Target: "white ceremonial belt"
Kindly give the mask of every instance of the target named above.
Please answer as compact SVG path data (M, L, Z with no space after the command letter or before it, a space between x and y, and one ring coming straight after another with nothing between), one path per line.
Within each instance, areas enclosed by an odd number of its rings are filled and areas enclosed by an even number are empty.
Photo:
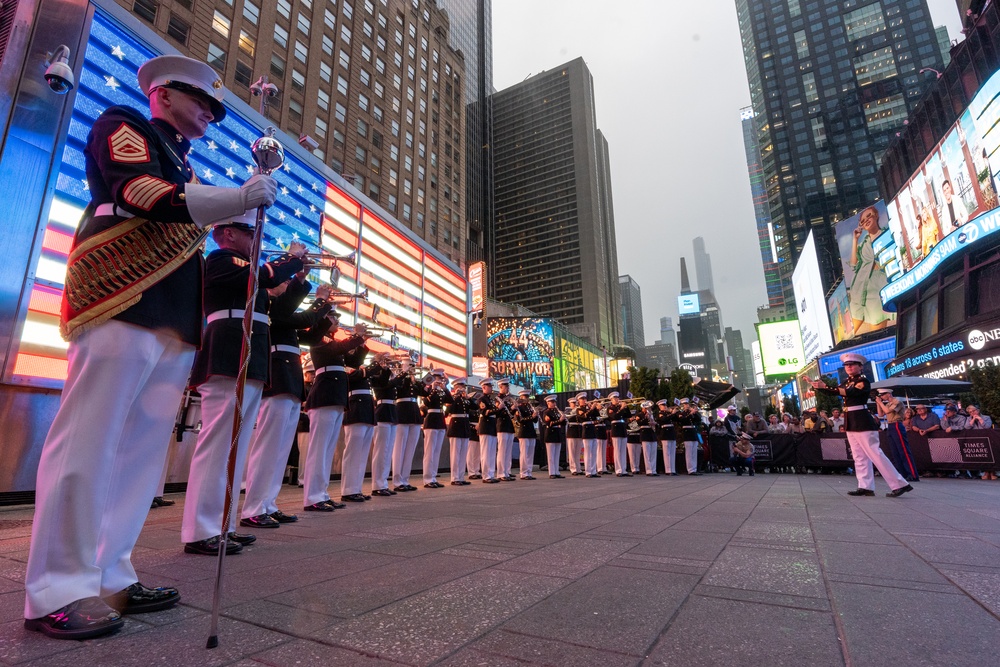
M454 418L468 418L469 415L466 413L457 413L449 415Z
M610 423L615 424L621 424L625 423L624 420L614 420Z
M444 411L441 409L427 409L427 412L430 413L441 413Z
M242 319L245 315L245 310L241 309L227 309L215 311L206 317L207 324L222 319ZM269 319L266 313L253 312L253 320L265 324L269 324Z
M315 375L319 375L325 372L334 371L346 372L345 366L330 365L332 366L326 366L315 370Z
M394 399L380 399L377 401L378 405L392 405L396 402L395 401Z
M362 389L358 390L353 390L349 392L349 396L364 395L371 395L372 391L368 389Z
M271 353L277 352L281 352L294 354L299 355L301 354L301 350L299 347L287 345L275 345L271 346Z
M396 402L416 402L417 399L414 397L404 397L402 398L398 398L397 397Z
M586 422L582 422L581 425L593 425L594 423L595 422L588 421Z
M105 203L96 207L94 215L95 217L100 216L109 216L114 215L114 216L130 218L135 216L129 212L116 206L114 203Z
M847 406L843 409L846 411L855 411L866 410L868 409L866 405L862 405L858 406Z

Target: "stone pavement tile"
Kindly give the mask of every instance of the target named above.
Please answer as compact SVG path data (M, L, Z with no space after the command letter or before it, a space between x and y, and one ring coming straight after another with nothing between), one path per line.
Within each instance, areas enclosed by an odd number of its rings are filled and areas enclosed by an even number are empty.
M674 526L643 542L629 551L630 553L669 557L714 561L731 539L727 534L681 530Z
M501 570L573 578L580 577L610 560L636 546L636 541L594 539L590 538L574 537L538 549L523 556L506 561L495 567Z
M807 513L804 507L762 507L758 506L753 511L749 518L753 520L771 522L779 522L800 523L807 522L809 518Z
M757 541L778 542L801 544L813 544L813 533L808 523L801 523L764 521L751 518L745 522L735 534L734 539Z
M917 582L880 576L852 574L827 573L827 581L851 584L866 585L877 587L888 587L943 594L958 594L954 584L942 578L942 583Z
M268 598L273 602L305 610L343 618L359 616L369 611L429 590L448 582L489 567L492 563L485 560L438 554L430 554L393 563L341 578L310 586L303 586Z
M405 557L411 557L434 552L459 545L492 535L496 532L481 526L463 526L455 528L428 533L413 537L399 538L383 541L370 540L367 544L358 549L363 552Z
M635 667L640 663L638 658L615 651L617 644L602 650L546 638L498 630L469 645L438 664L442 667L523 667L527 665L544 665L548 667L577 667L586 666L615 667Z
M941 535L916 535L898 532L894 535L922 558L937 565L944 564L957 564L990 567L1000 567L1000 548L982 541L973 536Z
M475 525L499 529L504 528L523 528L562 519L577 513L571 510L564 510L546 509L540 510L539 509L518 513L512 513L507 516L494 518L475 522Z
M400 665L400 663L374 657L342 648L324 645L313 641L297 640L254 654L251 660L245 661L247 667L329 667L333 666L344 667L387 667ZM239 667L244 663L238 663L232 667Z
M828 599L774 593L766 591L749 590L700 584L694 589L694 594L703 597L746 602L802 609L810 611L831 611L831 606Z
M717 501L708 505L699 511L699 514L725 514L736 515L745 518L749 517L753 509L753 505L748 503L721 501Z
M643 663L643 667L673 665L689 667L726 665L736 667L799 667L803 665L830 667L844 664L832 615L828 613L695 596L689 599Z
M628 552L608 562L609 566L682 574L703 575L711 565L711 561L706 561L639 554Z
M594 529L587 534L643 538L655 536L678 522L680 518L674 517L661 517L653 515L639 514L608 523Z
M896 580L925 583L940 584L947 583L936 570L913 554L908 548L898 545L871 544L838 542L818 542L817 548L827 574L838 574L846 577L857 576L873 577L877 579Z
M956 534L960 532L952 528L946 523L936 520L915 512L886 513L870 511L867 515L879 525L890 532L901 531L936 531L951 534ZM906 501L898 498L895 503L901 504ZM868 497L861 500L874 500Z
M434 517L416 521L412 520L402 523L381 527L366 526L362 529L364 533L397 537L410 537L430 533L468 524L469 520L465 518L455 517Z
M638 493L632 492L619 492L615 493L602 493L598 495L591 495L586 498L564 505L570 509L592 509L603 508L613 506L617 503L637 497ZM589 480L598 483L602 480Z
M466 644L566 585L566 580L490 569L453 581L313 634L314 638L371 655L402 661L412 665L428 665L456 651Z
M646 511L652 513L671 516L689 517L710 505L710 500L702 500L690 499L687 495L684 498L664 503L660 506Z
M24 590L24 586L23 581L16 581L4 577L0 577L0 594Z
M23 585L26 569L26 561L12 558L8 556L0 558L0 576Z
M995 615L1000 616L1000 572L991 573L978 571L955 569L941 567L939 571Z
M632 515L627 511L614 508L601 508L599 509L578 509L572 513L557 521L577 524L589 528L593 528L617 521Z
M719 514L711 514L699 512L675 524L673 528L681 530L704 532L713 532L731 534L735 533L747 519L739 515Z
M328 613L321 613L313 609L301 608L270 600L257 599L225 609L225 617L254 624L282 633L297 636L304 636L343 620Z
M998 525L993 527L993 532L977 532L976 536L985 542L996 546L1000 546L1000 533L994 531L1000 528L1000 521Z
M22 536L10 537L6 539L0 540L0 554L7 554L14 552L26 551L30 545L30 527L27 535Z
M851 523L831 522L819 520L813 520L811 525L816 541L858 542L856 543L898 545L899 543L891 534L873 522L865 521L858 523Z
M678 575L666 577L657 572L605 566L599 568L513 618L504 626L505 630L601 649L613 647L617 651L641 657L657 638L667 623L698 582L699 577Z
M253 625L221 617L219 625L219 647L209 650L206 646L210 625L208 615L174 624L150 628L134 632L128 632L130 626L137 626L135 622L127 620L125 629L115 635L87 641L81 649L48 656L28 663L29 667L79 667L83 665L110 667L211 667L229 664L237 660L288 641L287 636Z
M583 534L595 526L571 522L566 519L560 519L541 524L494 534L489 537L495 539L528 545L545 545ZM602 521L599 525L606 523Z
M826 599L826 591L821 575L818 559L814 553L757 548L748 548L728 546L716 560L703 580L704 584L720 587L762 591L772 593Z
M79 642L52 640L36 632L30 632L24 629L23 622L23 613L19 613L17 619L0 623L0 661L4 664L17 664L66 652L78 653L85 643ZM21 597L23 606L23 594Z
M987 664L996 654L996 639L1000 631L1000 622L966 595L937 594L926 592L831 582L832 597L843 624L846 649L854 665L943 665L954 666Z

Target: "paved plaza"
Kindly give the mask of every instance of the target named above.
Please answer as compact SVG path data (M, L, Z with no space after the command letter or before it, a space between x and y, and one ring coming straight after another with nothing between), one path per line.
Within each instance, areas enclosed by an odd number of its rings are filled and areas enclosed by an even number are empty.
M878 497L851 498L844 494L857 486L851 476L787 475L546 479L429 489L370 501L328 514L300 513L300 522L257 533L259 542L228 559L219 649L206 650L216 558L183 554L179 540L183 493L170 496L178 505L152 511L133 558L144 584L180 587L182 604L166 612L130 617L119 634L86 642L56 641L22 629L23 583L32 511L29 506L0 510L0 662L48 667L213 665L318 667L360 665L524 666L781 665L995 665L1000 632L1000 481L930 479L900 499L884 498L885 484L877 482ZM285 486L281 506L288 511L301 508L301 490Z

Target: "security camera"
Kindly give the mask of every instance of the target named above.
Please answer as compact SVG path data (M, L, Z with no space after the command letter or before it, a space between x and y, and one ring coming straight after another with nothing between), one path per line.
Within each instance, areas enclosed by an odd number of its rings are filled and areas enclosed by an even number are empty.
M263 86L263 90L264 94L268 97L273 97L277 96L278 92L277 86L272 83L265 83Z
M268 82L266 77L262 76L254 83L249 88L251 93L254 97L258 97L264 95L269 98L277 97L278 91L277 87L275 84Z
M66 45L60 45L55 52L49 55L46 62L47 68L44 77L50 89L57 94L65 94L72 90L75 84L75 80L73 72L69 65L70 50Z
M318 142L310 136L305 134L301 134L297 142L304 148L310 151L316 150L319 146Z

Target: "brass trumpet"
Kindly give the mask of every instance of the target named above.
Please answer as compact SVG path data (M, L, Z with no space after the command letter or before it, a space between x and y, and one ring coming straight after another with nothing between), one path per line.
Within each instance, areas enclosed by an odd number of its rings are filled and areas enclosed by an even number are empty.
M387 334L392 335L396 334L397 330L396 325L392 325L394 326L388 328L382 327L367 327L366 331L366 335L372 335L375 337L380 337Z
M369 290L367 288L362 291L357 293L352 293L340 290L333 290L330 294L330 300L337 301L335 300L342 299L346 301L355 300L368 301Z
M317 266L330 266L322 263L326 262L335 264L338 262L344 262L356 267L356 260L357 252L353 251L347 255L338 255L334 253L320 251L307 253L301 257L308 265ZM268 257L278 256L287 253L287 250L281 249L269 251L263 251L261 256Z

